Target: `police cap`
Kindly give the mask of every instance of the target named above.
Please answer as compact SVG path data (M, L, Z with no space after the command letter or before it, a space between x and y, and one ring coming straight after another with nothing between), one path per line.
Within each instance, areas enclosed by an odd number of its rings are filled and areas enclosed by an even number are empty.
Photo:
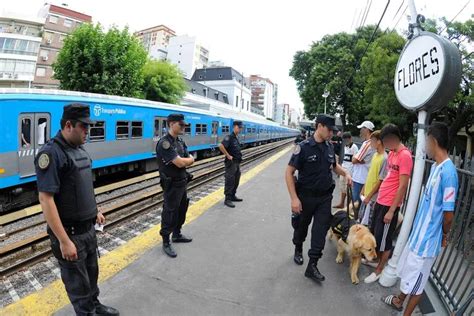
M175 122L184 121L184 116L183 114L175 113L171 113L173 114L169 114L167 118L168 122Z
M334 131L339 131L335 124L335 118L332 116L325 114L319 114L316 119L316 126L319 122L320 123L326 126Z
M62 119L66 120L70 120L79 121L86 124L92 124L93 122L90 118L90 110L89 106L84 104L78 103L73 103L65 106L64 107L63 112Z
M238 126L240 129L242 126L242 121L234 120L233 122L233 126Z

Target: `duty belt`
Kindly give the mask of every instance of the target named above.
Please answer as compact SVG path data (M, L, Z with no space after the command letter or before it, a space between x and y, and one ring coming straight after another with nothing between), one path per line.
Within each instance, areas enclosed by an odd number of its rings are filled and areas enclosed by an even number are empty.
M68 235L78 235L83 234L89 231L92 227L95 221L95 219L91 219L91 220L80 222L69 224L64 224L63 226L65 230Z
M309 197L322 197L327 195L332 194L332 193L334 189L334 185L332 185L329 189L325 190L321 190L304 188L298 188L297 191L298 195Z

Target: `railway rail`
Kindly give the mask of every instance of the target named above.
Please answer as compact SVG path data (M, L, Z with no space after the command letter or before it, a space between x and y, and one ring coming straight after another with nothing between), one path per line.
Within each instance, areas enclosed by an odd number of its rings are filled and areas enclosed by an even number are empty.
M98 206L102 213L107 215L107 222L103 231L108 231L109 229L134 218L151 210L158 208L163 203L162 194L162 188L155 183L138 189L134 189L127 193L128 198L124 198L123 194L118 197L106 198L101 201ZM51 250L46 242L49 238L44 228L43 232L35 234L24 239L12 243L0 248L0 257L4 258L1 263L0 277L8 276L38 262L43 260L51 255ZM222 156L217 156L197 162L195 166L188 170L195 176L188 186L188 190L193 190L223 175L224 171L224 167L222 163ZM243 165L249 164L290 144L292 140L281 141L243 150ZM115 186L109 185L108 188L98 188L96 192L106 193L114 190L123 188L137 182L126 180ZM9 232L8 237L34 227L45 225L45 220L40 220L27 226L19 228L14 231ZM152 176L148 175L148 179L153 178L158 178L159 174L156 171ZM122 199L118 203L112 203L118 198ZM148 190L155 185L156 189Z

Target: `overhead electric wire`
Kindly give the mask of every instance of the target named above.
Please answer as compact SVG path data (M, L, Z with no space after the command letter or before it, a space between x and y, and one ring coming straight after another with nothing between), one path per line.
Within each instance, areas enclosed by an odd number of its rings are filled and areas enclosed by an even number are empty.
M372 2L372 0L370 0L370 2L368 6L367 13L366 11L365 17L363 21L362 26L364 26L366 21L371 8Z
M450 24L458 17L471 1L472 0L468 0L467 2L457 14L449 21L446 25L438 34L440 34L449 27Z
M366 13L369 2L369 0L366 0L366 5L363 11L363 13L359 22L359 24L358 28L362 27L363 25L363 21L365 16L365 12Z
M408 5L407 5L402 13L396 23L392 29L392 33L395 30L398 25L400 21L404 15L408 8Z

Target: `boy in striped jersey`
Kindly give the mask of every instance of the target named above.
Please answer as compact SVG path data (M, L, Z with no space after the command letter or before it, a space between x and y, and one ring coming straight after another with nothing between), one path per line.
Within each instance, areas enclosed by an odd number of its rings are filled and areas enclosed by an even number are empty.
M390 295L382 299L386 303L400 312L403 308L403 303L406 297L410 296L409 300L403 315L411 315L420 299L436 258L442 249L447 243L447 236L451 226L455 207L455 202L458 186L458 180L456 168L448 156L448 126L442 123L434 123L428 128L427 149L428 155L436 161L433 165L423 194L420 198L420 202L409 238L400 258L397 269L398 275L401 279L400 287L401 293L397 295Z

